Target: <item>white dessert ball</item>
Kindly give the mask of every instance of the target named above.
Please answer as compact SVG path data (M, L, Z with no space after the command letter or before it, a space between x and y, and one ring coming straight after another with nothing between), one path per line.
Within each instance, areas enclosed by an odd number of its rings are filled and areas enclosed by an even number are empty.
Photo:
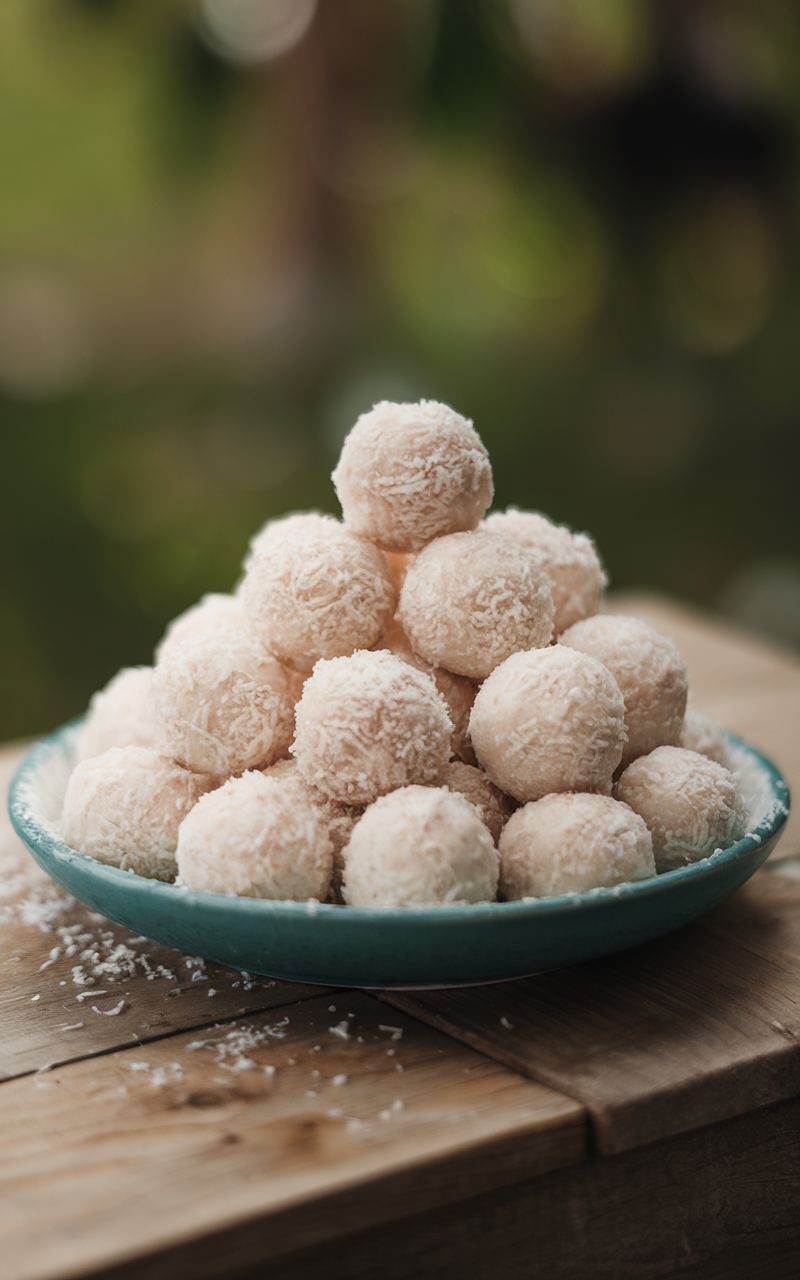
M243 631L225 631L199 636L166 653L154 670L149 703L157 729L158 748L192 770L224 776L271 763L286 753L293 737L295 704L299 691L299 678L257 647Z
M302 794L259 772L247 772L205 797L182 823L178 834L177 861L181 884L191 889L266 899L304 901L312 897L324 902L329 890L332 865L332 846L318 811Z
M598 615L575 624L559 638L559 643L594 657L607 667L617 682L624 698L627 739L621 762L624 767L634 759L661 745L676 745L679 741L685 713L688 685L686 668L675 643L637 618L612 615Z
M321 536L339 531L342 526L335 517L314 511L301 511L287 514L267 521L250 539L248 551L245 556L243 566L245 572L254 555L276 541L287 537L292 539L302 532L315 532Z
M500 890L509 901L530 897L539 898L588 890L653 877L656 873L651 835L643 819L627 806L607 796L583 793L562 793L549 795L523 806L509 819L500 838Z
M708 856L718 849L725 849L742 837L746 831L747 811L734 775L720 764L696 752L665 744L634 761L623 773L617 785L616 796L642 817L651 832L656 866L659 872L664 872Z
M678 745L708 757L727 768L730 768L730 755L727 743L720 727L708 716L690 703L687 707Z
M476 693L476 687L468 678L457 675L440 667L433 666L415 653L397 618L390 622L375 649L387 650L432 677L447 706L448 713L453 723L452 753L468 763L474 763L475 759L469 736L469 717Z
M554 604L553 635L557 636L577 621L597 613L606 578L592 538L582 533L573 533L565 526L558 526L541 514L510 508L504 512L495 512L486 517L481 526L484 530L511 538L534 553L540 566L545 569L551 580Z
M327 522L336 529L302 525L289 536L275 537L253 554L239 590L250 634L267 650L298 671L310 672L317 660L345 656L376 643L396 609L397 594L385 556L371 544L347 532L334 521Z
M346 439L333 479L347 526L386 551L405 552L418 550L434 539L453 532L475 529L494 497L492 474L488 453L470 422L444 404L424 400L417 404L379 403L360 417Z
M296 710L296 735L292 750L303 778L333 800L352 805L369 804L382 794L412 783L431 784L437 782L450 756L450 743L453 727L443 700L431 678L390 653L361 651L349 657L319 662L305 685Z
M482 770L459 760L450 762L446 767L442 776L442 782L449 790L460 793L476 807L482 820L496 844L515 807L513 800L493 784Z
M444 789L412 785L393 792L372 803L354 829L344 853L344 900L353 907L415 907L465 904L493 900L497 891L498 855L491 836L473 805L462 796Z
M208 593L196 604L187 609L170 622L155 652L156 662L160 661L164 655L189 639L215 631L242 630L245 626L245 617L242 604L237 596L223 593Z
M70 776L66 790L61 825L63 839L69 846L102 862L147 877L167 881L174 879L179 825L212 783L209 778L188 771L151 749L137 746L114 748L78 764Z
M103 689L94 694L90 702L86 718L76 736L76 753L79 760L87 759L101 754L113 747L134 746L153 746L155 739L155 728L147 701L154 668L147 666L121 669Z
M512 655L489 676L477 694L470 721L471 740L479 762L496 786L520 801L537 800L550 792L577 791L610 792L613 774L619 764L625 738L623 697L612 675L602 663L578 651L557 645Z
M329 901L341 903L341 885L344 866L342 852L349 840L353 828L364 812L363 806L346 805L330 799L316 788L305 782L294 758L282 760L264 770L264 776L278 780L285 791L294 790L313 806L331 842L333 853L333 868Z
M512 653L548 645L552 636L553 602L550 581L531 553L511 539L485 532L456 533L436 540L416 556L407 573L401 593L398 618L414 650L429 663L473 679L483 680Z

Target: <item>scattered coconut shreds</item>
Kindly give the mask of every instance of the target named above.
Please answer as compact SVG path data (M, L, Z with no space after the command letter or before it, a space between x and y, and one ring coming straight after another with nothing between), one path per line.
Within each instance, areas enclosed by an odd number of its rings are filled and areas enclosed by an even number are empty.
M336 1036L342 1040L346 1040L350 1038L349 1027L349 1020L342 1020L335 1026L328 1028L329 1033Z
M501 1024L505 1029L510 1030L514 1029L514 1024L511 1023L507 1017L503 1016L499 1019Z
M391 1037L393 1041L397 1041L401 1039L403 1035L403 1029L399 1027L383 1024L379 1024L378 1030L391 1033Z
M287 1035L284 1029L289 1023L289 1016L273 1024L260 1027L253 1026L232 1026L224 1036L192 1041L187 1047L188 1052L207 1048L214 1053L215 1061L221 1068L230 1072L238 1072L251 1069L258 1064L247 1054L270 1038L283 1039ZM263 1069L270 1075L275 1074L275 1068L268 1066Z
M145 1076L151 1088L158 1088L182 1080L184 1074L182 1066L176 1062L172 1062L163 1067L152 1068L148 1062L133 1062L127 1064L129 1070Z
M99 1014L103 1014L106 1016L115 1016L121 1013L125 1006L125 1000L121 999L117 1005L113 1008L108 1010L99 1010L96 1006L92 1005L92 1011Z

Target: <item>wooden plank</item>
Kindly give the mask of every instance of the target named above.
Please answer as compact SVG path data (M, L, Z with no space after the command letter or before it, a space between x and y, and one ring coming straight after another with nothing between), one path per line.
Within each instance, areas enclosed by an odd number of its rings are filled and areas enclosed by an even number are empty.
M800 953L797 943L800 914L800 884L763 870L735 896L698 922L654 943L597 961L507 984L441 992L381 993L381 999L424 1020L518 1070L582 1101L590 1112L597 1149L604 1154L617 1153L794 1096L800 1091Z
M324 988L254 977L191 957L143 938L132 938L130 931L101 917L57 887L33 860L12 829L4 801L0 818L0 1081L54 1064L100 1053L254 1010L272 1008L321 993ZM16 749L0 754L0 794L5 802L7 787L22 752Z
M610 598L609 611L636 615L675 640L686 662L694 701L707 714L764 752L781 769L794 795L800 795L800 659L793 653L750 636L717 619L660 597L616 594ZM800 856L800 812L793 810L772 860Z
M124 1263L149 1280L175 1275L216 1276L287 1253L302 1239L311 1245L587 1158L585 1111L573 1100L519 1076L359 992L326 996L194 1036L184 1035L5 1083L0 1089L0 1247L4 1280L62 1280Z
M317 1275L329 1280L404 1280L429 1277L433 1280L496 1280L660 1280L679 1276L685 1280L798 1280L800 1252L800 1099L627 1154L591 1161L447 1208L432 1210L405 1221L327 1246L324 1251L306 1250L269 1268L269 1280L304 1280ZM263 1271L237 1275L235 1280L262 1280Z

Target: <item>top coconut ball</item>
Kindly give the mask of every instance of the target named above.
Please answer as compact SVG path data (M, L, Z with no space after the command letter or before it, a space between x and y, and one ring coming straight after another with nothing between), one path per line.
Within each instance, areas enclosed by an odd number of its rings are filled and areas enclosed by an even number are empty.
M417 404L379 403L360 417L347 437L332 477L347 527L387 552L415 552L442 535L475 530L491 503L494 493L490 458L471 422L444 404L424 400Z

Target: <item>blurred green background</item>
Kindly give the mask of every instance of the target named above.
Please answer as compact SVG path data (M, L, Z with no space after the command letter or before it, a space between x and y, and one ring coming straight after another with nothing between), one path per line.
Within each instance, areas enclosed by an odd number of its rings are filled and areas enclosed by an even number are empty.
M292 508L338 509L328 476L347 428L376 399L442 398L473 419L492 454L499 507L515 502L594 533L615 587L655 587L712 608L790 644L800 644L800 526L796 501L800 375L798 132L800 125L800 9L784 0L183 0L6 0L0 10L0 373L2 520L0 738L35 733L75 714L120 665L146 661L167 620L206 591L231 587L250 533L266 518Z

